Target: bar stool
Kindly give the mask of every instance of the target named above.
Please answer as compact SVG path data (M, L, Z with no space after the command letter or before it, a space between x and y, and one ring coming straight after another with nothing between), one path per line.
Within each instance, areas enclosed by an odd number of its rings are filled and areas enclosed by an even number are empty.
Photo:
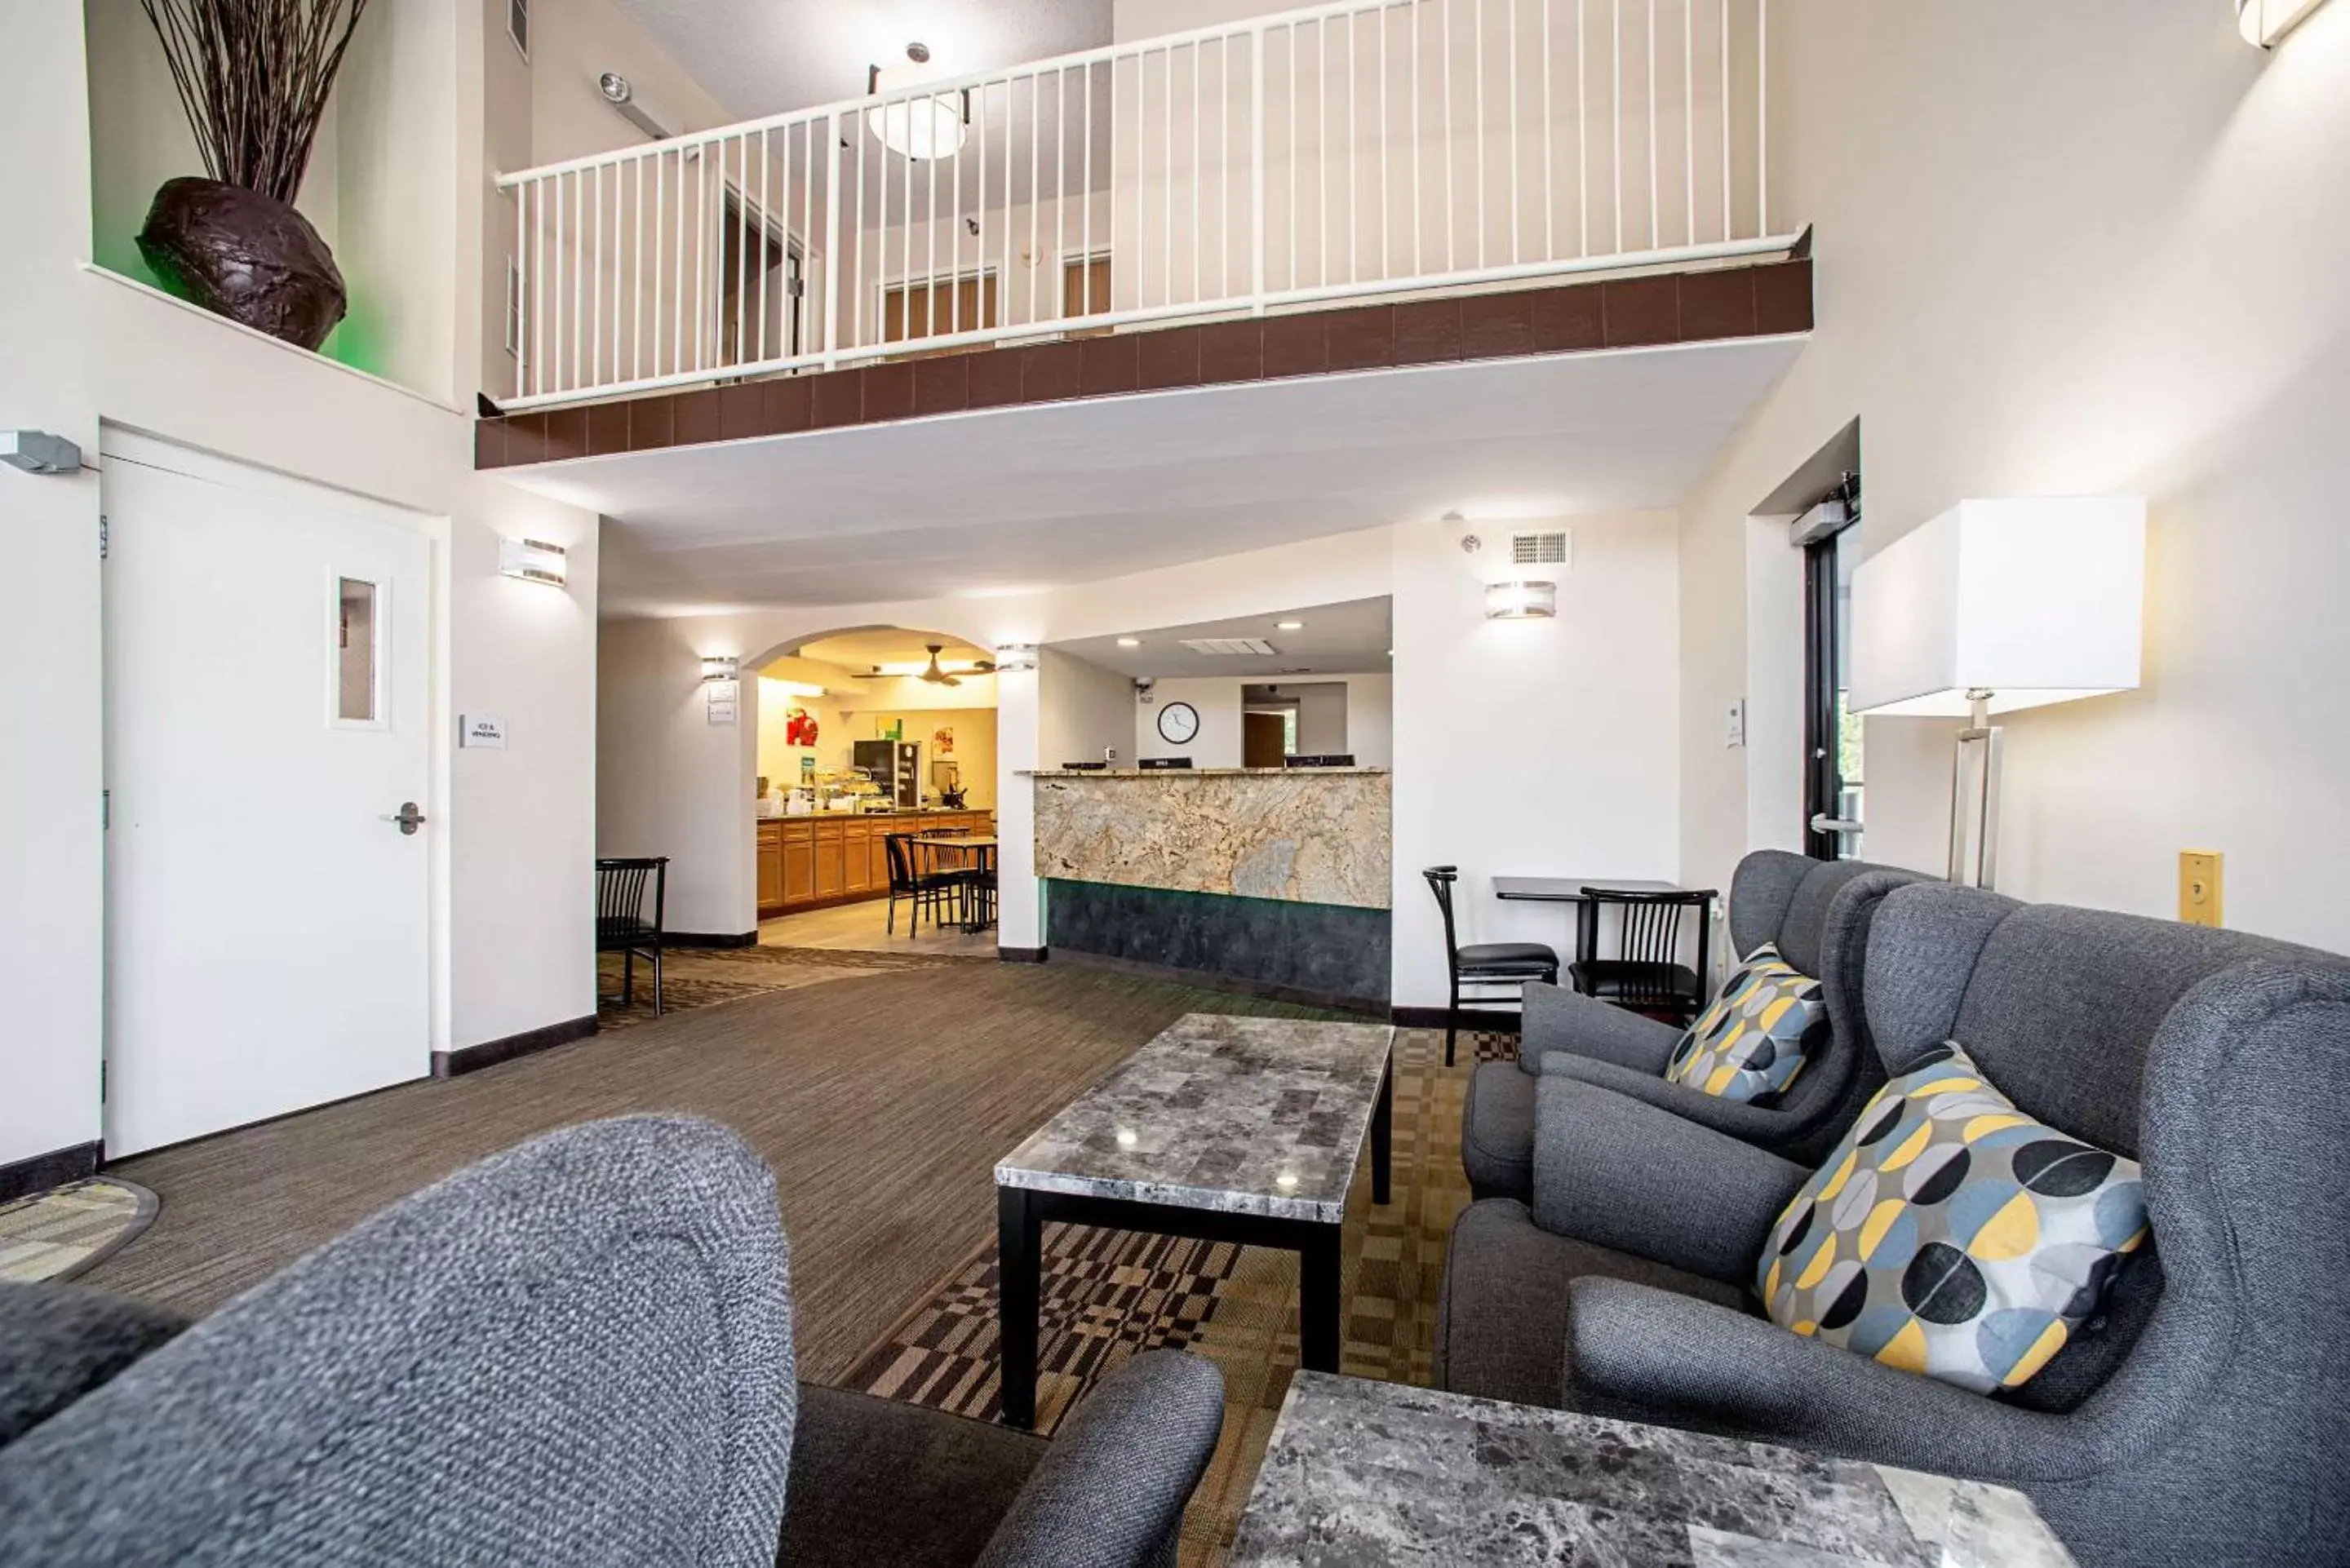
M1561 962L1555 950L1544 943L1505 942L1458 945L1452 892L1459 875L1456 865L1428 867L1423 872L1442 913L1451 992L1446 1016L1445 1064L1453 1065L1463 986L1517 989L1523 1006L1523 988L1530 981L1557 983Z

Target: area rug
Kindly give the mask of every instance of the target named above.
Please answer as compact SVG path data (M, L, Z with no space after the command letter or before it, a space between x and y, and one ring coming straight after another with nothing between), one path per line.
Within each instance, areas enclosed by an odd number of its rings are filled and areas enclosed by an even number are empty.
M142 1232L157 1213L158 1200L146 1188L113 1178L99 1176L0 1205L0 1280L23 1282L66 1281L91 1267Z
M875 973L996 961L991 956L876 952L759 945L736 948L672 948L666 950L663 997L666 1011L673 1012L723 1003L750 996ZM651 969L641 958L635 963L633 1002L621 1003L622 960L619 953L598 954L598 1026L605 1030L632 1026L654 1019Z
M1185 1519L1182 1563L1208 1566L1224 1562L1297 1359L1297 1260L1291 1252L1058 1224L1045 1228L1036 1429L1049 1435L1099 1376L1145 1348L1181 1347L1215 1362L1226 1382L1226 1417L1221 1443ZM1341 1371L1424 1386L1430 1381L1436 1308L1450 1225L1470 1198L1458 1147L1462 1096L1477 1062L1514 1058L1515 1037L1478 1033L1455 1068L1443 1066L1441 1032L1405 1030L1397 1036L1391 1204L1371 1203L1367 1156L1362 1160L1344 1225L1342 1290L1346 1305ZM843 1386L986 1420L1000 1417L996 1258L993 1242L978 1251L861 1355Z

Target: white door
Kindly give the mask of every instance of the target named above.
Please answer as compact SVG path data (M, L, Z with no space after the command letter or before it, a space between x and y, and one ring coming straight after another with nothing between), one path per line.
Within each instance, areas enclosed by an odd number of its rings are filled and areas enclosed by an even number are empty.
M109 540L105 573L108 832L107 1151L110 1158L170 1144L420 1076L429 1070L428 859L432 825L408 831L386 818L430 799L430 539L351 502L109 431L101 487Z

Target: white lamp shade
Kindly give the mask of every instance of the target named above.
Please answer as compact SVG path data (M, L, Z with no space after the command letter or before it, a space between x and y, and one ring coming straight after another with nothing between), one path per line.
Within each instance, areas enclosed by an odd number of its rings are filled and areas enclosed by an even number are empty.
M1988 710L2002 712L2137 688L2140 682L2146 504L2140 496L1968 500L1895 541L1861 564L1854 577L1852 710L1889 716L1963 717L1970 713L1970 691L1989 691Z

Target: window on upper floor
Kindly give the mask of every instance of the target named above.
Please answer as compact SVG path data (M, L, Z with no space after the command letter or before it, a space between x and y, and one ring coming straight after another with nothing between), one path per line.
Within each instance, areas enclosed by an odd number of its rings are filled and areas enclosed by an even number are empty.
M506 9L507 13L506 29L510 39L526 62L530 57L530 0L507 0Z

